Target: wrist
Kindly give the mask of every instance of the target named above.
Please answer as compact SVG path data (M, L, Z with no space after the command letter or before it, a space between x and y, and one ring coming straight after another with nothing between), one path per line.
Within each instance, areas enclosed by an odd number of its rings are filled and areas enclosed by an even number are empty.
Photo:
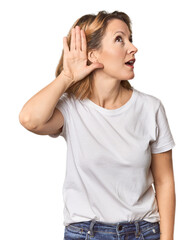
M60 74L60 75L66 82L70 82L71 83L75 81L66 73L65 73L64 69L63 69Z
M72 86L75 82L74 80L73 80L62 71L61 72L58 76L58 78L57 76L58 80L62 86L63 92L63 93L66 92L67 89Z

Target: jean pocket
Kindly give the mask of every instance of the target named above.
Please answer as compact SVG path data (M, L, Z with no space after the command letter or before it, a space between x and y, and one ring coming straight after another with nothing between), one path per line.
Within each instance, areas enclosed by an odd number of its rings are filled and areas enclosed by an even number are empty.
M149 226L141 231L141 232L143 239L144 240L160 240L160 227L159 222L155 222L157 223L153 223L149 224Z
M86 238L86 234L87 234L82 227L70 225L69 225L65 227L64 240L85 240Z

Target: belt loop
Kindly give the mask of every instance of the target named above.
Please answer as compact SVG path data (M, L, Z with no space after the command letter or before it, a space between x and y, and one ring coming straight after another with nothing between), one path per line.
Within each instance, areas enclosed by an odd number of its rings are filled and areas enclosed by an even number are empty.
M136 233L136 237L140 235L140 230L138 221L139 220L135 221L136 231L135 235Z
M96 219L92 219L91 223L90 224L90 228L88 232L87 233L86 240L87 238L87 236L90 235L91 237L95 237L94 236L93 228L96 221Z

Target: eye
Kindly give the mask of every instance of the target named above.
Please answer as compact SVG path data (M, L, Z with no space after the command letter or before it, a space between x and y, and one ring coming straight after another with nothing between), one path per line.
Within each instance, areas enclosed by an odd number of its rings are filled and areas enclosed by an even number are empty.
M115 41L118 39L122 39L122 37L121 36L117 36L115 39ZM132 37L132 35L129 40L131 43L133 42ZM123 41L124 40L120 41L123 42Z
M121 36L117 36L115 39L115 40L119 39L123 39L122 38ZM123 43L123 40L122 41Z

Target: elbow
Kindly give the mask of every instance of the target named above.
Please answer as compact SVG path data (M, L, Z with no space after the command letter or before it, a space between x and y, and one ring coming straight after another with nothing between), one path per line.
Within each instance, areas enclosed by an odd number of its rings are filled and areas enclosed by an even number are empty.
M19 117L19 121L21 125L25 128L29 130L33 130L37 128L37 125L33 122L29 116L21 114L23 113L21 112L20 111Z

